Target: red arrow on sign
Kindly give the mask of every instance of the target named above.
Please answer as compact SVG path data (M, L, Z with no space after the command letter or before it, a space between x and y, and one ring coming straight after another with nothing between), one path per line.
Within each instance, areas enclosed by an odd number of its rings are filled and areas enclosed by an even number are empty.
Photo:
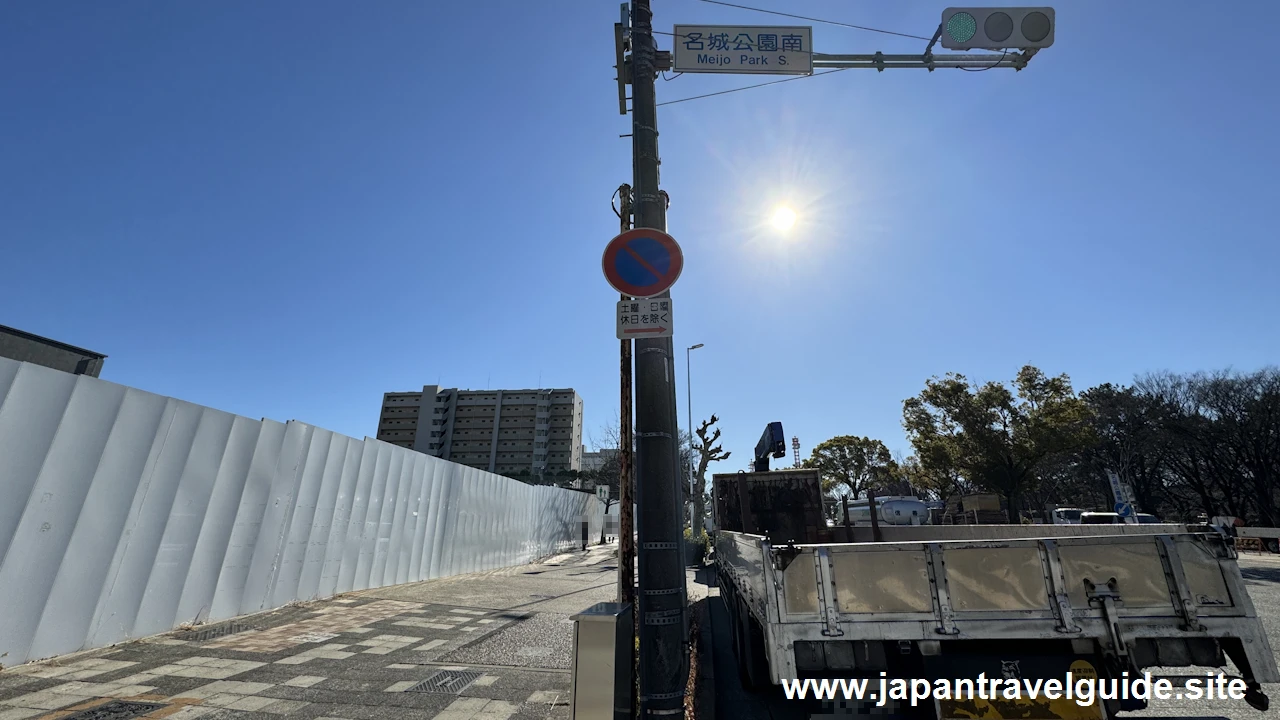
M663 332L667 329L660 327L658 328L650 328L631 330L625 330L623 334L650 333L659 333Z

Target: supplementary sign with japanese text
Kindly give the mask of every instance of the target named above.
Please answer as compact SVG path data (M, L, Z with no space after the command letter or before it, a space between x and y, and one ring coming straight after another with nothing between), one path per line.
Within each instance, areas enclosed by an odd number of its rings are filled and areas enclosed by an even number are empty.
M674 68L675 72L803 75L813 73L812 27L728 26L678 26L674 27Z
M617 305L617 339L652 338L672 337L671 300L667 298L658 299L639 299L619 301Z

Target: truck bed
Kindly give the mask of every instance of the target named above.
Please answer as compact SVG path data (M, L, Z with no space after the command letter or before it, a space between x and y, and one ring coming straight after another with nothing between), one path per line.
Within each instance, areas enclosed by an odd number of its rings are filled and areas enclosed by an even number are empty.
M765 536L721 530L716 537L716 555L723 597L736 615L748 614L759 631L769 682L827 672L874 668L873 656L895 646L929 658L983 643L1056 641L1076 654L1112 658L1113 668L1133 670L1153 666L1221 665L1225 650L1250 683L1280 681L1272 650L1245 587L1230 542L1219 533L1167 525L882 527L882 542L774 545Z

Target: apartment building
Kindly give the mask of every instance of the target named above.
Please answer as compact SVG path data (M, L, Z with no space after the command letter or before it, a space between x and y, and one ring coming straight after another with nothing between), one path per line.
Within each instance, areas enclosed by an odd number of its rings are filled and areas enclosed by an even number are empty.
M620 452L615 448L604 448L597 451L587 451L584 446L582 453L582 458L580 470L583 472L589 472L597 470L603 467L615 456Z
M583 401L574 389L464 390L429 385L415 392L391 392L384 395L376 439L448 460L508 476L518 476L523 470L534 476L581 469L582 453Z

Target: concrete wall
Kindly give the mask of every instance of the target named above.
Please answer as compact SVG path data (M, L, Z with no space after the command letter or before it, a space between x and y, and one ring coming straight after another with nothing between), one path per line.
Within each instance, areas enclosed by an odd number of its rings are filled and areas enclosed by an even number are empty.
M219 620L339 593L519 564L576 547L581 536L580 520L588 518L590 539L599 539L604 506L590 494L526 484L371 439L357 440L302 423L250 419L92 378L0 358L0 664L10 665L163 632L188 622Z

